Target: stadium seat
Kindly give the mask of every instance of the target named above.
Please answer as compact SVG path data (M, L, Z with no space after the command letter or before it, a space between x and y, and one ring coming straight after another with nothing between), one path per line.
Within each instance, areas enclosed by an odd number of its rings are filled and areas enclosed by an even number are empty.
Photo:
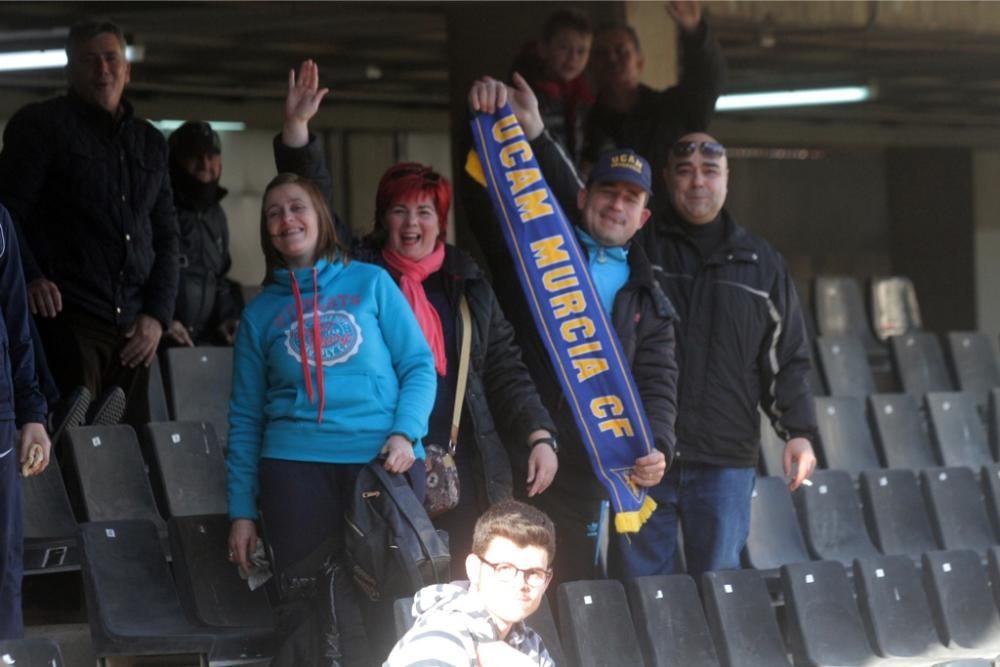
M865 470L878 469L883 467L876 452L865 414L865 403L861 398L845 397L820 397L814 399L822 453L827 469L847 471L854 476Z
M776 476L783 476L783 454L785 444L775 430L769 418L763 410L759 410L760 422L761 446L760 467L765 475Z
M167 381L169 401L174 421L208 422L212 424L221 445L225 448L228 438L228 407L231 389L232 359L233 348L223 347L200 346L171 348L167 352Z
M883 341L892 336L902 335L922 328L922 321L914 287L911 279L901 276L873 276L869 282L870 307L876 337Z
M148 392L149 414L150 421L157 422L170 421L170 413L164 386L164 382L159 359L159 355L155 355L149 369Z
M976 469L993 461L982 422L979 416L976 397L967 392L928 393L925 399L931 427L932 441L936 448L938 456L944 466L968 466Z
M812 556L819 560L836 560L849 566L854 558L878 555L878 551L872 542L866 529L858 497L848 472L837 470L818 470L811 475L812 486L800 486L793 495L801 522L806 543Z
M198 665L206 667L213 642L213 637L185 617L167 562L163 555L156 526L148 520L85 523L81 525L81 537L83 549L82 570L93 647L100 665L106 665L109 656L198 654Z
M153 485L166 516L182 516L216 514L225 514L228 509L226 490L226 473L223 451L217 440L213 426L209 423L181 422L148 423L145 427L145 440L151 454L149 458L153 464Z
M211 660L262 659L272 654L274 637L274 620L269 601L263 588L252 591L226 556L226 546L231 522L226 514L201 516L176 516L170 519L168 526L177 592L188 617L211 633L215 639L210 656Z
M996 542L981 494L979 484L973 471L967 468L952 467L948 468L932 468L921 471L921 484L939 546L945 550L972 549L982 554Z
M52 455L48 467L40 474L22 480L24 545L23 556L24 574L34 574L78 569L80 562L78 528L62 477L58 460Z
M622 584L616 580L598 580L594 581L574 581L561 584L558 589L559 621L559 633L568 663L581 667L597 667L611 665L640 665L643 659Z
M920 574L914 561L904 556L882 556L855 560L853 569L859 607L876 652L885 657L930 660L939 660L988 657L973 649L947 648L940 641Z
M955 387L948 370L940 343L935 334L926 332L913 332L888 338L896 373L903 391L918 398L929 392L954 391Z
M32 638L28 639L16 639L0 640L0 665L20 667L61 667L65 664L58 644L49 639L39 638Z
M984 651L984 656L1000 654L1000 616L991 593L989 576L976 552L968 550L937 551L924 554L922 561L922 571L924 584L938 631L946 646L958 649L972 649Z
M780 477L759 477L756 481L751 501L751 514L749 535L742 555L743 565L765 572L769 576L777 576L776 570L782 565L810 560L797 518L791 496L786 481Z
M898 468L914 470L940 465L933 448L926 419L915 397L904 393L874 394L868 397L868 417L874 439L879 455L889 468Z
M906 555L919 562L922 553L939 548L924 501L914 473L909 470L884 470L864 472L860 478L860 489L866 522L877 547L885 555Z
M980 479L984 501L986 506L987 512L992 524L995 535L1000 536L1000 464L992 463L982 467L980 474Z
M631 611L646 667L662 665L687 665L703 667L719 667L719 662L694 580L685 574L640 577L627 582L626 589Z
M819 561L808 563L790 564L780 568L783 597L785 602L786 628L790 647L796 666L824 667L828 665L849 666L875 664L876 656L870 645L843 564L831 561Z
M707 621L713 636L717 652L723 667L791 667L778 623L775 617L766 583L760 574L753 570L710 571L702 575L702 593ZM623 662L608 662L609 665L636 664Z
M555 665L567 664L557 626L549 604L547 596L543 596L541 603L536 611L525 619L525 623L541 637Z
M158 512L136 435L130 425L86 426L67 430L67 438L82 493L84 507L89 521L113 521L133 519L145 519L153 522L162 537L166 538L166 524Z
M820 336L843 335L857 335L862 341L866 350L878 345L865 310L860 288L856 280L849 276L821 276L816 277L813 283L813 302L815 311L817 330Z
M845 396L863 398L876 391L875 384L864 347L859 339L852 335L840 335L838 336L821 336L816 339L817 356L829 395L833 397Z
M987 429L987 438L990 445L991 453L994 459L1000 461L1000 388L994 388L988 393L987 402L988 402L986 423Z
M996 605L1000 608L1000 546L992 546L987 551L987 558L990 580Z
M946 337L949 356L959 389L983 396L993 388L1000 386L1000 368L998 368L996 343L988 333L964 331L966 332L949 332Z

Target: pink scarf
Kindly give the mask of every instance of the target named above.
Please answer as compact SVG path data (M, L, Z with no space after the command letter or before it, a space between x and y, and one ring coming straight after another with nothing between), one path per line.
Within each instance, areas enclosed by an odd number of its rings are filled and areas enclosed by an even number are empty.
M445 253L444 243L439 240L431 253L420 260L411 260L392 250L387 247L383 248L382 255L394 276L398 278L401 291L411 307L435 358L435 368L438 375L444 377L447 372L447 356L445 350L442 326L439 315L428 299L422 283L429 276L441 268Z

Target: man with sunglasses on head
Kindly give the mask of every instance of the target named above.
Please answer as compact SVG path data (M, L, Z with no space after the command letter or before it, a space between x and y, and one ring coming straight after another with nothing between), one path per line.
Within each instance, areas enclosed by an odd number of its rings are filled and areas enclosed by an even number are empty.
M533 666L546 667L554 665L539 635L524 624L524 620L538 609L552 576L551 564L555 554L556 541L554 524L545 514L531 506L515 500L506 500L492 506L477 520L471 552L464 561L469 580L429 586L417 591L413 604L414 626L398 641L384 667L403 667L421 665L503 667Z
M679 520L666 539L675 539L677 523L683 525L687 572L697 575L704 571L740 568L739 555L749 533L750 505L760 445L758 406L762 407L786 444L783 459L790 490L798 489L817 464L811 444L816 439L816 426L812 397L806 380L810 362L809 344L795 289L782 256L766 241L750 233L724 208L729 174L726 150L715 138L701 131L684 135L672 145L663 174L669 201L658 231L662 267L661 284L679 311L678 358L681 369L675 462L653 494L662 511L670 512Z

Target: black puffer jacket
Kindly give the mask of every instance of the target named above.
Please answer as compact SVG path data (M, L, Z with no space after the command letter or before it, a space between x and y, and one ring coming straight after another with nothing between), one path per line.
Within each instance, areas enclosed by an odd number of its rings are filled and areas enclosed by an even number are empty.
M628 253L630 273L628 281L617 293L612 310L612 322L629 365L658 449L665 453L669 465L675 447L674 425L677 418L677 365L675 359L674 308L660 287L651 264L641 246L632 243ZM516 331L518 343L546 406L554 417L560 434L560 468L553 486L588 498L604 498L608 494L595 476L571 411L536 328L507 248L485 189L463 173L463 200L473 221L472 228L489 263L498 297L505 308ZM579 187L575 171L562 149L546 132L530 144L550 188L571 220L578 221L575 197Z
M178 218L180 249L180 278L174 317L185 325L193 339L199 344L211 341L215 330L224 320L239 318L239 307L232 297L226 278L231 262L229 251L229 234L226 216L220 202L228 192L216 184L208 185L198 182L172 159L170 169Z
M526 467L529 453L527 435L536 430L545 429L556 435L556 429L537 392L514 339L514 331L502 312L493 290L472 258L460 249L446 244L445 258L438 273L444 277L452 312L456 314L455 331L462 332L458 298L464 291L469 305L473 331L471 342L469 371L459 437L459 445L474 443L481 463L477 468L479 487L489 504L512 496L512 463L519 472ZM297 173L317 183L332 203L331 181L322 152L314 136L305 147L295 149L283 145L280 134L274 140L275 161L279 172ZM351 245L358 260L382 264L380 252L369 239ZM338 220L338 233L347 234L347 227ZM446 408L450 419L452 407L450 403Z
M678 356L681 369L680 411L677 428L679 458L722 466L747 467L756 465L760 447L758 403L766 410L782 438L805 437L815 444L816 421L807 378L810 365L809 345L796 292L782 257L771 245L740 226L723 210L726 239L704 263L697 247L676 224L662 226L663 287L680 312Z
M44 277L57 283L64 300L106 321L127 326L142 312L169 326L174 310L178 278L177 222L167 169L167 147L163 135L146 121L135 118L131 105L124 99L122 117L115 121L110 114L70 94L24 107L13 116L5 128L3 149L0 153L0 199L10 211L19 233L26 282Z

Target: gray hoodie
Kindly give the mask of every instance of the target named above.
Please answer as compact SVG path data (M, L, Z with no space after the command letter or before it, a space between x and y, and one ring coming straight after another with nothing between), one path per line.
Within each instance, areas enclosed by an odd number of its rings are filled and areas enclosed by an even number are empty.
M495 623L476 594L469 592L469 581L427 586L416 593L413 605L414 625L397 643L382 667L410 667L423 666L474 667L478 666L477 643L499 641L499 634ZM555 667L540 637L521 621L512 626L504 641L541 667Z

